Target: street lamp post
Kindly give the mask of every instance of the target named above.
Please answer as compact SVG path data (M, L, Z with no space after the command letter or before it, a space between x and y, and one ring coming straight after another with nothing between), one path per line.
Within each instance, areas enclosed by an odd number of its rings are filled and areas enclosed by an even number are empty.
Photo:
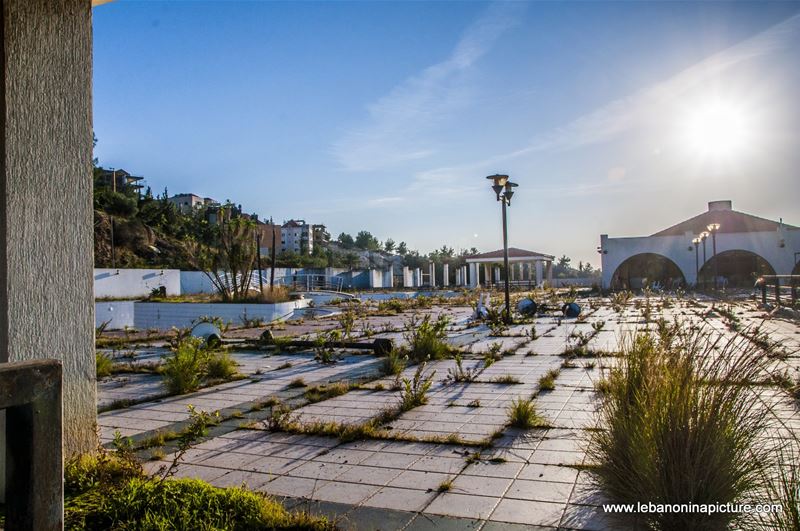
M110 214L110 235L111 255L111 259L112 269L116 269L115 243L114 228L115 222L113 214ZM116 171L114 168L110 168L112 171L112 189L115 194L117 190L116 183Z
M519 185L510 181L508 175L495 174L485 177L493 181L492 190L495 192L497 201L501 201L502 207L503 245L505 277L505 322L509 325L511 322L510 296L509 273L508 240L507 233L507 206L510 206L511 199L514 193L513 189Z
M704 231L702 232L701 232L699 236L702 242L703 246L703 265L704 267L707 261L706 244L706 239L708 238L709 234L708 232ZM704 290L705 288L705 281L704 283Z
M701 237L696 237L691 241L694 245L695 256L696 260L696 279L695 286L697 286L699 279L699 245L701 242Z
M716 258L716 234L720 228L720 223L712 223L707 225L707 230L711 233L712 239L712 258L714 261L714 287L715 291L718 291L718 266Z

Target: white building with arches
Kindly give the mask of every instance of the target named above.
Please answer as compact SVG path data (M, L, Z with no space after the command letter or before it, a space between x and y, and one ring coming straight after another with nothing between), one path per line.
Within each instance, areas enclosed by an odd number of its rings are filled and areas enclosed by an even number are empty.
M713 284L715 269L719 283L734 286L752 286L756 277L765 274L787 275L800 273L800 227L793 226L733 210L731 200L709 202L707 211L649 236L614 238L602 234L599 250L602 258L603 287L614 289L636 289L648 285L657 284L666 288L707 283ZM720 228L713 234L708 233L708 226L716 223ZM707 236L696 245L693 241L705 232Z

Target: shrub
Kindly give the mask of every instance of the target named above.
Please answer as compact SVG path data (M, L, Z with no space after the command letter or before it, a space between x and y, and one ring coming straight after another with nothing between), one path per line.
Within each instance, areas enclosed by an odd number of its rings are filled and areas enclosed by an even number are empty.
M406 304L399 299L388 299L390 300L380 301L377 308L379 312L384 313L402 313L406 308Z
M199 338L187 337L182 340L173 350L171 355L166 356L163 366L162 375L165 384L169 392L173 394L182 394L194 391L199 388L205 373L208 356L207 352L203 345L203 340Z
M762 391L746 384L759 380L765 362L756 349L743 339L713 340L710 334L700 330L677 330L673 333L660 338L650 334L637 335L624 346L622 361L610 370L600 411L600 429L590 432L589 455L596 464L595 474L610 503L634 503L641 501L665 504L724 504L758 497L764 470L771 462L763 432L767 424L759 395ZM640 514L641 523L652 529L725 529L736 526L736 514L667 513Z
M520 384L522 383L520 379L514 376L509 374L499 376L495 377L492 381L494 383L509 385Z
M260 494L241 488L216 488L201 480L187 479L160 481L141 476L132 478L117 487L92 489L78 496L65 500L65 527L70 529L93 530L118 529L223 529L232 530L311 529L315 530L334 529L333 525L322 519L318 519L302 513L290 513L278 503Z
M393 350L387 354L383 361L382 370L385 375L399 375L405 368L409 357L402 355L398 350Z
M413 361L418 362L430 359L444 359L450 354L451 348L445 341L447 336L446 331L449 320L447 316L441 315L433 322L430 315L426 315L421 319L414 315L406 324L406 330L404 337L410 347L409 356Z
M781 511L766 513L759 513L759 529L774 531L800 531L800 466L797 459L797 449L790 446L780 449L778 453L780 460L779 467L765 478L766 488L766 499L773 503L783 506Z
M451 491L453 482L452 478L448 478L448 479L441 482L437 488L437 491L441 493Z
M341 331L342 337L346 340L350 338L352 334L354 327L356 319L356 313L352 308L348 307L348 308L337 316L337 320L342 330Z
M291 299L290 295L290 291L288 287L280 285L276 285L271 287L265 287L263 291L257 296L257 302L272 304L289 301Z
M487 368L492 365L495 361L499 361L502 357L502 342L494 342L489 345L488 351L484 355L484 367Z
M430 389L435 371L429 374L425 374L426 362L422 362L418 367L412 380L403 377L401 391L401 410L406 411L427 403L426 393Z
M469 369L464 369L461 354L456 354L455 359L456 367L454 368L448 369L448 374L444 381L450 383L471 382L476 379L481 370L480 368L476 367Z
M222 379L227 380L236 375L238 366L236 362L233 360L228 352L223 351L209 354L206 366L206 377L212 379Z
M557 369L552 369L539 378L538 384L541 391L550 391L555 389L555 380L561 372Z
M299 388L304 387L307 385L302 377L299 377L294 379L287 385L287 388Z
M330 331L320 332L314 340L315 360L324 364L331 364L337 361L334 348L329 344L331 343L341 341L341 332L338 330L328 330Z
M508 408L508 422L509 426L522 429L529 429L537 427L548 427L547 423L538 413L534 401L531 399L518 398L513 400Z
M106 354L102 352L96 351L96 377L99 378L106 377L111 375L113 367L113 362L110 357Z
M351 389L359 386L356 384L350 384L347 382L338 382L315 386L306 390L304 394L305 398L312 402L318 402L346 394Z

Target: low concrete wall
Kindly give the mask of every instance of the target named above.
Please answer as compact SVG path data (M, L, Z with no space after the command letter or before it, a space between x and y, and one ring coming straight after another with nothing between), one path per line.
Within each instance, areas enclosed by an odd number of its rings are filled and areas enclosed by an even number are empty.
M262 318L266 323L283 318L293 313L295 309L308 307L308 300L299 300L275 304L230 304L210 303L206 304L190 303L135 303L134 318L134 328L139 329L157 328L165 331L173 327L187 327L192 325L194 321L203 316L218 317L225 322L230 322L234 324L241 324L244 319Z
M601 277L588 277L586 278L553 278L552 285L554 288L571 286L580 287L590 287L593 285L599 286L601 282Z
M127 327L134 327L135 301L109 301L107 302L95 302L95 327L99 327L103 322L110 321L106 329L123 329Z
M140 330L154 328L161 330L168 330L174 326L179 328L192 326L193 322L203 316L218 317L224 321L237 325L242 324L244 318L251 319L260 318L265 322L271 322L291 315L294 310L307 307L310 302L306 299L275 304L169 303L160 303L125 301L95 302L95 326L99 326L104 322L110 320L107 329L122 329L128 327Z
M181 272L177 270L163 269L110 269L94 268L94 298L122 298L145 297L149 295L153 289L164 286L168 295L181 295Z

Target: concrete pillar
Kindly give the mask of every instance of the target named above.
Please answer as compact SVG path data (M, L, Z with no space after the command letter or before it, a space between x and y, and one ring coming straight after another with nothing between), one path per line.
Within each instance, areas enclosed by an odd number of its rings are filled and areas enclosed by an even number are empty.
M449 278L449 264L445 263L444 265L443 263L443 275L442 286L446 287L450 285Z
M435 263L431 262L429 265L429 281L431 288L436 287L436 267Z
M422 285L422 272L421 268L415 268L414 273L414 287L421 287Z
M413 287L413 279L412 274L408 266L403 266L403 288Z
M493 267L494 283L498 285L501 281L501 274L500 267L495 266L496 267Z
M492 277L491 268L490 264L486 263L483 268L484 270L484 286L488 286L492 281Z
M56 358L63 362L63 452L64 456L95 450L97 443L95 431L96 405L94 346L93 254L91 84L92 56L91 4L89 0L5 0L3 17L5 62L3 78L2 119L3 147L0 164L0 358L0 362L15 362L43 358ZM5 414L0 410L0 499L4 494L5 473Z
M394 287L394 270L393 265L389 265L388 271L387 276L388 274L388 278L384 278L384 287L389 288L391 288L390 289Z
M553 285L553 274L552 261L547 261L546 264L546 275L548 287L552 287Z
M478 279L479 271L479 265L476 263L469 263L469 274L467 280L469 288L475 288L479 287L479 277Z
M537 287L541 285L543 277L542 272L542 261L538 259L535 263L535 270L536 280L535 280Z
M92 131L92 36L90 0L4 0L3 9L5 64L3 78L2 119L3 148L0 170L0 363L45 358L57 358L63 362L63 456L92 451L97 448L93 284ZM5 456L5 444L0 435L0 455ZM0 478L5 477L4 467L0 458Z
M376 269L371 269L367 271L369 274L370 288L375 289L379 289L384 287L384 271Z

